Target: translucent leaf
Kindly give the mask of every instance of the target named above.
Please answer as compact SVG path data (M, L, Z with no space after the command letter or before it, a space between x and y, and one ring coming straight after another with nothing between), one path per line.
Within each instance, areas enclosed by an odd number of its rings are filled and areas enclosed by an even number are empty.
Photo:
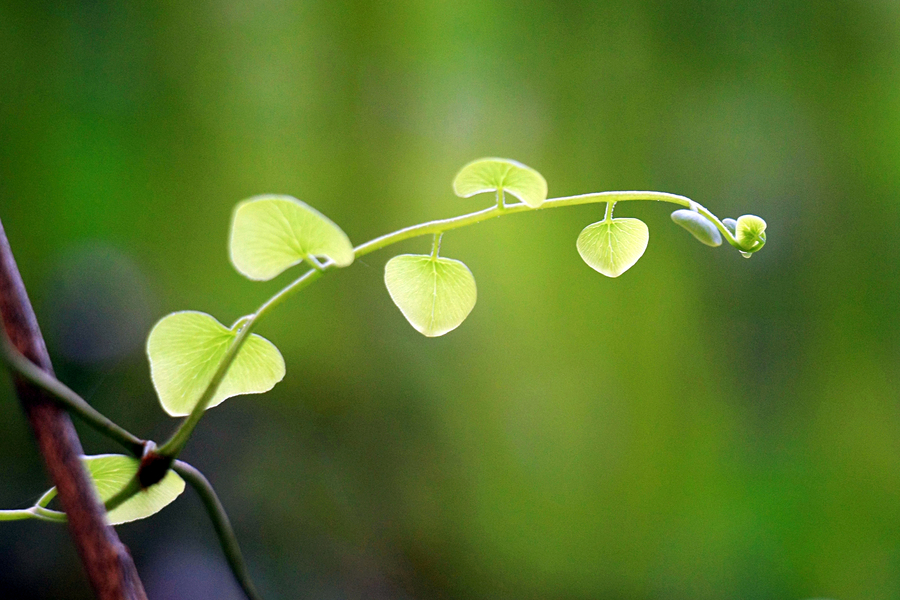
M673 221L688 231L699 241L709 246L716 247L722 245L722 238L720 233L714 224L705 217L696 212L685 209L673 211L671 217Z
M184 491L185 483L178 474L170 470L161 481L145 490L139 492L108 513L107 518L111 524L116 525L148 517L158 512L173 501ZM139 460L128 456L111 455L83 456L82 460L87 468L98 494L103 502L108 501L129 483L137 473L140 465ZM49 495L56 495L54 488Z
M584 228L577 239L577 248L584 261L592 268L608 277L617 277L633 266L645 251L649 240L649 233L647 227L642 221L632 218L616 218L595 223Z
M202 312L185 311L169 314L155 325L148 338L147 349L151 370L151 377L162 406L170 416L183 416L189 414L205 389L238 331L228 329L211 316ZM253 333L245 342L208 406L213 408L231 396L266 392L283 379L285 372L284 360L273 343Z
M353 247L348 237L336 224L311 207L293 197L271 195L251 198L236 205L233 217L230 241L231 261L240 273L252 280L269 280L308 257L328 257L339 267L349 266L354 260Z
M472 162L463 167L454 179L453 186L456 195L466 198L484 192L492 192L502 189L534 209L540 206L547 198L548 188L545 179L536 171L514 160L495 158L484 158Z
M385 269L385 282L391 298L411 325L422 334L429 337L441 336L458 327L466 318L476 303L477 293L474 277L466 265L456 260L420 255L399 255L387 262Z
M766 238L765 232L766 226L766 222L760 217L753 215L745 215L738 218L736 225L735 237L738 243L745 252L750 253L758 251L765 244Z
M736 227L737 221L731 218L726 218L722 220L723 225L730 231L733 236L736 231Z

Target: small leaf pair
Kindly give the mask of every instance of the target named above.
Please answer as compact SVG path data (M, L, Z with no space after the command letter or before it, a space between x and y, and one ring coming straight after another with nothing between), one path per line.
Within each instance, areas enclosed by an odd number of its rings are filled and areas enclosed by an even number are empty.
M392 300L410 324L427 338L441 336L458 327L469 315L477 300L477 289L473 275L465 264L457 260L439 257L436 250L431 256L406 254L394 257L385 265L385 283ZM453 189L457 196L465 198L488 192L496 192L500 201L508 193L532 208L538 208L546 199L548 190L546 180L536 171L513 160L497 158L483 158L469 163L462 168L453 180Z
M291 267L305 261L318 265L316 258L324 258L339 267L349 266L354 261L354 249L347 235L333 222L310 206L290 196L269 195L251 198L238 204L233 214L230 241L230 257L236 269L251 280L269 280ZM156 324L149 335L147 348L153 383L164 411L173 416L184 416L190 413L210 382L237 335L243 320L228 329L209 314L185 311L168 315ZM232 396L267 392L285 376L285 366L281 354L271 342L253 333L244 343L207 407L213 407Z

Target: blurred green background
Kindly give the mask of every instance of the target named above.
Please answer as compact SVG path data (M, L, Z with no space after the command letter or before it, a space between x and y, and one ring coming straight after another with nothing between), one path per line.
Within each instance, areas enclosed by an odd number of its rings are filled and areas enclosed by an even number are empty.
M755 213L769 221L767 247L748 261L732 249L703 247L668 219L673 207L650 203L621 205L617 214L646 220L652 237L644 259L620 279L610 280L584 266L574 247L580 229L602 217L602 204L510 217L446 235L442 254L466 261L478 280L480 300L467 322L446 337L427 340L407 325L383 288L383 265L394 253L428 251L426 238L368 256L281 306L258 330L283 350L289 374L269 395L233 398L207 415L185 456L210 477L230 513L259 588L268 599L707 599L900 598L900 243L900 4L895 0L746 0L490 1L30 2L3 0L0 4L0 213L61 378L131 431L161 440L175 427L156 402L142 345L154 321L172 310L205 310L227 324L251 311L289 279L251 284L231 269L226 246L231 207L246 196L268 192L296 195L338 222L356 243L413 223L486 207L490 198L454 198L449 183L463 163L483 155L515 158L541 171L555 196L611 189L656 189L688 195L723 217ZM240 599L196 496L190 490L154 519L121 526L152 599ZM92 597L64 528L28 521L0 527L0 588L2 597L71 599ZM5 372L0 375L0 507L27 507L48 483ZM120 450L78 424L88 453Z

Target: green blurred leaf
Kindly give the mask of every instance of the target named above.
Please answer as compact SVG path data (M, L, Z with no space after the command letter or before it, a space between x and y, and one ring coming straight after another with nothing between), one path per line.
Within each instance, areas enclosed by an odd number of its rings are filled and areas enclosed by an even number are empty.
M686 209L681 209L673 212L671 216L672 220L692 234L698 240L704 244L709 246L716 247L722 245L722 238L720 233L714 224L705 217L696 212Z
M592 268L608 277L617 277L633 266L645 251L649 240L649 232L647 227L642 221L632 218L616 218L595 223L584 228L577 239L577 249L584 261Z
M411 325L422 334L429 337L441 336L458 327L466 318L476 303L477 293L474 277L466 265L458 260L420 255L399 255L387 262L385 269L385 282L391 298Z
M453 186L456 195L466 198L480 193L496 191L501 189L517 198L532 208L538 208L547 198L548 188L545 179L536 171L514 160L495 158L482 158L469 163L463 167L454 179Z
M185 483L178 474L170 470L160 482L139 492L108 513L107 517L110 524L116 525L145 518L157 513L173 501L184 491ZM129 456L108 454L81 457L102 502L108 501L127 485L138 472L140 461ZM49 497L55 496L55 487L48 493Z
M253 280L269 280L308 257L328 257L339 267L349 266L354 260L353 247L347 235L333 222L311 207L293 197L270 195L251 198L238 204L234 210L230 242L231 261L240 273Z
M184 311L170 314L158 322L151 331L147 343L147 352L150 362L152 380L163 408L170 416L185 416L191 411L207 386L238 331L228 329L211 316L202 312ZM229 397L243 394L264 393L284 378L285 366L281 354L272 343L253 333L245 342L207 408L215 407Z

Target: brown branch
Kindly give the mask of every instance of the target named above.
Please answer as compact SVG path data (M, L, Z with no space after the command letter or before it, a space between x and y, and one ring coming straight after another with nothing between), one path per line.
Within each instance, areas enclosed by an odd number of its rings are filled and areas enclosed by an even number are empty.
M15 389L30 423L51 479L56 486L62 506L68 516L69 529L92 586L99 600L146 600L146 595L129 551L120 541L114 529L106 523L105 511L80 460L83 453L80 441L67 413L42 390L20 376L14 375ZM0 318L9 338L20 352L48 373L54 373L32 308L3 228L0 222Z

